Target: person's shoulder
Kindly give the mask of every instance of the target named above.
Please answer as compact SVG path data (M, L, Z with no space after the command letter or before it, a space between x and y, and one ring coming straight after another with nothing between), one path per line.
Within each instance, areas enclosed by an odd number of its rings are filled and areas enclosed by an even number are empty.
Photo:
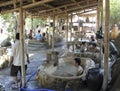
M82 66L79 66L78 69L79 71L83 70Z
M16 48L19 47L20 43L20 41L14 41L16 42L12 44L12 48Z
M21 40L16 40L14 44L15 45L19 45L20 41Z

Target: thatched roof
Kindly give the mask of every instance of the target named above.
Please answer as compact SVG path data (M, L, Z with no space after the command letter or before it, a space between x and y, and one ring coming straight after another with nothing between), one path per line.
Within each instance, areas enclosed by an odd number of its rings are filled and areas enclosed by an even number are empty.
M4 13L2 14L10 12L18 11L20 7L20 5L22 5L22 7L29 15L38 16L51 16L55 14L56 15L67 14L72 12L76 12L78 11L85 10L83 11L84 13L86 9L92 9L94 10L98 4L98 0L22 0L22 2L23 3L20 3L21 0L0 0L0 13Z

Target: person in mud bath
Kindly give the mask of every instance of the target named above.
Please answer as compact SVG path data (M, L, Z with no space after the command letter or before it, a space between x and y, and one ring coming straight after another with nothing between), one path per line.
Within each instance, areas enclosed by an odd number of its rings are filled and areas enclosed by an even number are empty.
M90 45L89 43L88 50L90 52L94 52L95 53L96 52L100 52L100 48L98 47L96 43L91 43Z
M75 58L73 63L76 68L77 66L77 71L76 75L81 75L83 73L83 69L81 65L81 59L79 58Z

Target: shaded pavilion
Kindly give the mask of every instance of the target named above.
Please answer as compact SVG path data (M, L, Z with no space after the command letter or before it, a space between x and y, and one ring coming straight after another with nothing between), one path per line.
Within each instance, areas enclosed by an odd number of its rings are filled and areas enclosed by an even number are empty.
M99 30L100 26L103 26L103 9L102 11L103 5L103 0L6 0L1 0L0 3L0 13L3 14L14 12L19 12L19 25L20 39L21 43L22 61L21 59L22 65L22 85L24 88L25 84L25 69L23 65L24 65L24 46L23 48L24 40L24 30L23 32L24 24L24 13L25 13L27 17L36 17L43 18L52 17L53 21L53 35L54 37L55 25L55 19L58 17L67 17L67 24L68 22L68 17L71 16L72 16L73 12L77 14L82 14L86 12L91 12L89 11L97 10L97 30ZM104 40L104 44L106 48L105 50L104 57L104 76L103 89L104 91L107 87L108 79L108 50L108 45L109 37L108 39L109 23L109 0L105 0L105 23ZM53 45L54 43L54 39L52 39L52 43ZM66 38L68 38L68 34L66 34ZM52 49L54 50L54 46L52 45ZM68 25L67 27L67 32L68 30Z

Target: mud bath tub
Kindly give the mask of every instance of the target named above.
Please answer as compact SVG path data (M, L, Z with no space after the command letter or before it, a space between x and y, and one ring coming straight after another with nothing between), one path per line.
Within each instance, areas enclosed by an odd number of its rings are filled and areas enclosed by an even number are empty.
M37 74L37 80L42 87L50 88L52 89L56 89L65 88L63 89L69 88L69 85L75 83L73 84L77 86L78 84L80 85L79 83L82 78L85 78L87 72L89 68L95 67L94 64L95 63L91 64L91 62L94 62L89 58L81 58L81 66L82 66L84 70L82 74L78 76L76 76L77 70L77 68L73 65L72 61L73 63L74 59L73 57L62 57L64 58L60 58L59 61L58 66L54 66L54 65L50 63L50 64L45 63L39 66Z

